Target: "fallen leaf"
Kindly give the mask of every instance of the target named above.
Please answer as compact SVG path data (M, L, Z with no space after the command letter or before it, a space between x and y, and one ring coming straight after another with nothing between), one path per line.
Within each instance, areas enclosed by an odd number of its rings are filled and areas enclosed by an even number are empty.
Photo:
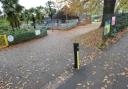
M121 72L123 73L121 73L119 74L123 76L126 75L125 72Z
M92 75L95 75L96 73L96 71L92 71Z
M87 86L85 85L81 86L84 88Z
M105 89L105 87L101 87L101 89Z
M106 79L108 79L108 76L103 77Z
M56 76L54 75L56 74L52 74L52 77Z
M78 83L77 86L81 86L82 84L83 83Z
M91 85L90 84L87 80L87 85Z

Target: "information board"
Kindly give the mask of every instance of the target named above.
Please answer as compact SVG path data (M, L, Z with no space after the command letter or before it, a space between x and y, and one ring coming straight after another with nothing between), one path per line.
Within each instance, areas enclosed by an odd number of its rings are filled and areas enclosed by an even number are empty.
M108 20L106 22L105 20L104 32L104 36L108 35L110 32L111 26L111 22L112 21Z

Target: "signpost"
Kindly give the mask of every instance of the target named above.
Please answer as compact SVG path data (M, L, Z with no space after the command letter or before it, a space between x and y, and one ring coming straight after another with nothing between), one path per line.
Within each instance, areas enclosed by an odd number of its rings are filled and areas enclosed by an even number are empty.
M103 38L103 42L104 44L109 36L114 36L116 31L116 26L115 28L116 22L116 17L114 16L112 16L111 19L106 20L105 23L103 34L102 40Z
M112 21L109 20L105 21L104 34L104 36L108 36L111 30L111 22Z
M102 45L106 45L106 43L107 39L110 34L111 28L111 20L107 20L106 19L105 24L102 37L103 43Z
M115 25L116 27L116 16L111 16L113 17L109 20L106 20L105 23L103 35L104 37L108 36L112 35L111 36L115 35L116 29Z

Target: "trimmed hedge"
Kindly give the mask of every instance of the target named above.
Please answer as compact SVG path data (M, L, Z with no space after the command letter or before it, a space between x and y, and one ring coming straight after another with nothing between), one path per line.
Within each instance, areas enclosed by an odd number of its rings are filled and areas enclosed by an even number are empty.
M123 29L128 27L128 13L122 13L120 14L116 14L116 26L117 32Z
M11 35L14 37L14 41L13 42L9 42L9 45L12 45L24 42L35 38L40 38L47 35L47 29L44 29L40 30L41 34L40 35L36 35L35 32L35 30L29 30L21 29L23 30L9 31L3 34L7 34L8 36Z
M128 13L122 13L118 14L114 14L115 17L116 15L116 22L115 26L112 26L111 24L111 29L110 36L115 36L116 34L117 33L123 30L125 30L125 28L128 28ZM109 16L109 18L113 16L109 15L108 18Z

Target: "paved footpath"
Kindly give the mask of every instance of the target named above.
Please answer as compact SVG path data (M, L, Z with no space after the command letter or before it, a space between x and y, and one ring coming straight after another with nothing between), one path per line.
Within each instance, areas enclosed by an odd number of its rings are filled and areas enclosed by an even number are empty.
M43 38L34 40L20 44L4 49L0 51L0 89L43 89L48 88L49 85L53 82L54 88L56 88L60 86L55 84L62 84L62 81L64 81L63 76L67 73L69 73L65 71L69 69L72 67L73 63L73 54L72 39L77 36L93 30L97 28L98 28L99 24L95 23L96 24L92 24L85 26L79 26L71 30L65 31L61 31L55 30L54 32L50 31L48 31L48 36L47 36ZM84 52L86 51L82 49L81 51L82 51L81 57L84 57L87 52ZM59 82L57 83L54 82L58 79L62 80L61 81L57 81ZM48 89L53 89L51 88L50 88ZM71 88L66 88L69 89Z
M121 39L118 43L107 49L102 53L102 55L97 56L96 60L89 64L83 67L78 71L75 71L72 77L71 77L67 80L61 85L56 89L128 89L128 34L126 34L126 36Z

